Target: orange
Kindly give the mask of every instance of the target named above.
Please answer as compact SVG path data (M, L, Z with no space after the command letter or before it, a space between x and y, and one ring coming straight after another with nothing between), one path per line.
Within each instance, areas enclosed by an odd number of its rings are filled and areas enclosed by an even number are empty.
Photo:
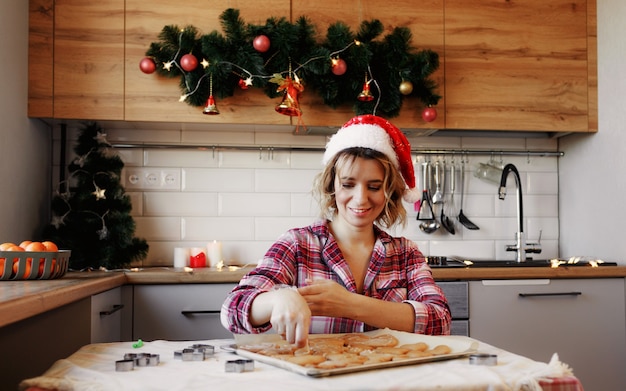
M42 244L45 248L45 251L52 252L58 252L58 247L54 242L50 241L43 241Z
M41 252L42 251L46 251L46 247L40 242L30 242L30 243L25 246L26 247L20 246L20 247L24 248L25 251L37 251Z
M30 276L32 269L32 258L31 258L24 259L23 258L21 262L26 262L26 265L24 269L24 273L22 274L22 278L26 278ZM14 275L18 273L20 262L18 262L17 257L14 261L13 266L13 273Z
M28 244L24 249L26 251L35 251L39 252L46 251L46 247L41 242L33 241ZM27 258L26 261L27 262L24 277L29 276L32 268L33 258ZM45 258L41 257L38 269L39 274L37 275L39 276L43 274L43 262Z
M19 248L20 247L24 249L31 243L33 242L29 240L25 240L23 241L19 244Z
M4 271L5 263L6 259L4 258L0 258L0 278L4 275Z
M17 247L17 245L13 243L9 242L5 242L5 243L0 244L0 251L15 251L10 249L12 247Z

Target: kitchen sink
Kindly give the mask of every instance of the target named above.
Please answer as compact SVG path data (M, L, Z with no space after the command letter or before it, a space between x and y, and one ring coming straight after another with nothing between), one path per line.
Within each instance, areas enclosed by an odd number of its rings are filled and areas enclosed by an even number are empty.
M475 268L510 267L557 267L561 266L566 267L592 267L617 266L616 262L607 262L587 257L573 257L567 260L556 259L532 260L527 260L523 262L517 262L513 260L474 260L457 257L442 257L427 257L427 262L433 268L452 268L456 267Z

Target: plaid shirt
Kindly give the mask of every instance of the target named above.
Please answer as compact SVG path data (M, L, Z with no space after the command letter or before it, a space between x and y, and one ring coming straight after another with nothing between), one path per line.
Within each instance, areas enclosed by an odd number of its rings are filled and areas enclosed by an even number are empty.
M234 333L262 333L272 328L269 323L256 328L249 323L250 307L256 296L271 289L276 285L285 284L298 287L306 285L305 279L332 279L351 292L356 292L356 284L336 241L330 232L326 221L319 221L308 227L291 229L280 237L270 248L256 268L243 277L226 299L221 309L222 325ZM447 301L441 290L435 283L430 269L415 243L403 237L395 238L375 226L376 240L364 283L364 295L382 300L410 303L415 311L414 332L433 335L446 335L450 333L451 317ZM354 319L312 316L310 333L341 333L369 331L375 328Z

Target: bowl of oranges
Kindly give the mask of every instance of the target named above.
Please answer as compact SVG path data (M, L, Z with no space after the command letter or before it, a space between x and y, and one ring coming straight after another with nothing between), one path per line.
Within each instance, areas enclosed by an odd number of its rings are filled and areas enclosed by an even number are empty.
M39 242L26 240L22 242L18 245L13 243L7 242L0 244L0 281L7 280L33 280L37 279L41 280L52 279L61 277L67 272L71 250L59 250L56 244L50 241Z

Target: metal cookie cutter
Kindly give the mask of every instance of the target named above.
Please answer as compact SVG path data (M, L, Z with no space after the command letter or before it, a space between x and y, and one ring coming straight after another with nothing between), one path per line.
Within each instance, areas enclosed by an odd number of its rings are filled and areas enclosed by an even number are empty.
M478 354L471 354L469 357L469 363L473 365L480 365L493 366L497 365L497 355L493 354L480 353Z
M254 371L254 361L251 359L238 359L236 360L230 360L226 362L225 367L225 372L234 372L239 373L243 372Z
M213 345L198 344L194 344L187 348L174 352L174 359L182 359L182 361L202 361L208 358L213 356L215 349Z
M115 368L116 372L121 372L132 371L134 368L134 360L132 359L126 359L122 360L119 360L115 362Z
M157 354L143 353L126 353L124 356L124 360L129 360L133 361L134 366L142 367L145 366L158 366L161 357Z

